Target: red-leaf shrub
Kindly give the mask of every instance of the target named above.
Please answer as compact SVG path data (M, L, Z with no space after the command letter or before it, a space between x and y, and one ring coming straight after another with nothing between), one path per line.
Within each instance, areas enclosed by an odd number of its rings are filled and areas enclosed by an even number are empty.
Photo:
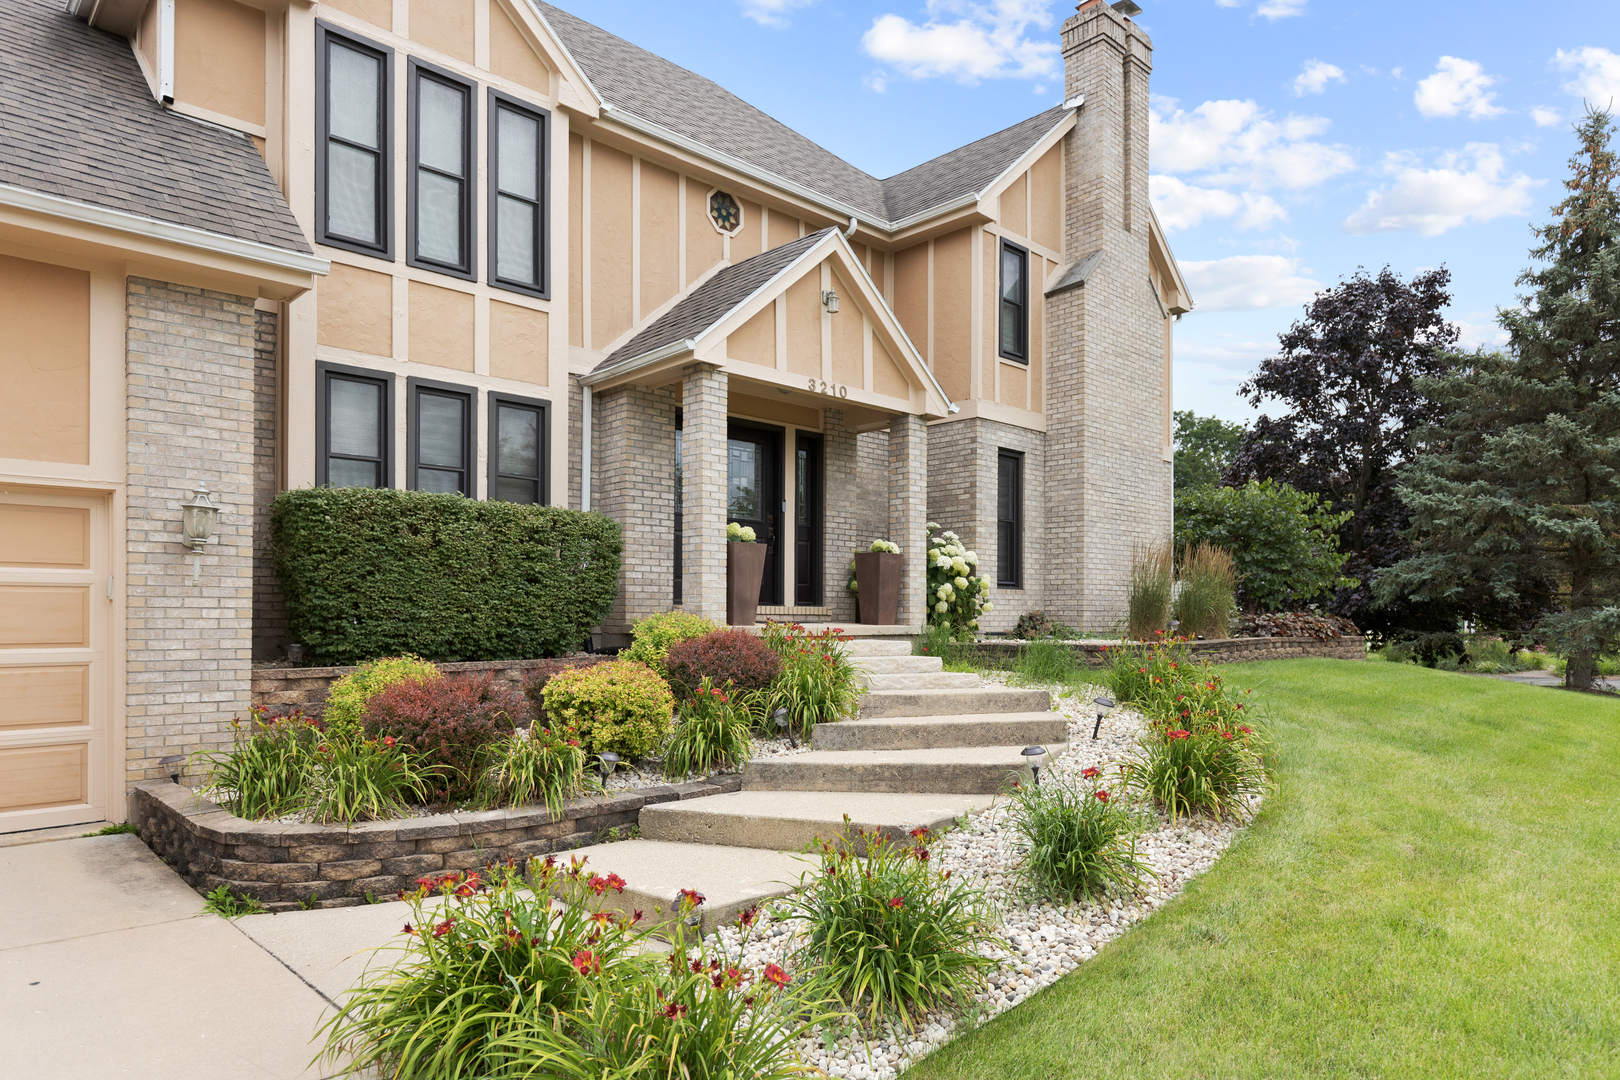
M367 736L375 738L392 735L411 747L423 765L445 767L437 779L437 795L452 801L472 795L479 773L480 757L485 748L511 733L527 711L522 694L495 680L493 673L422 681L399 682L369 701L362 719Z
M1328 639L1360 635L1360 631L1350 620L1331 614L1307 612L1278 612L1243 616L1236 632L1237 637L1282 637Z
M720 630L671 646L665 658L665 667L671 683L689 693L695 691L707 677L716 688L731 685L737 693L769 687L780 671L781 661L760 636L741 630Z

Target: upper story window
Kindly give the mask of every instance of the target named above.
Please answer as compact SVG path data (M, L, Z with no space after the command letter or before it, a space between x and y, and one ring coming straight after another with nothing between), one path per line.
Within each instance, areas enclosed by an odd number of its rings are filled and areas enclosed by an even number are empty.
M1028 364L1028 287L1027 278L1028 254L1026 250L1004 241L1001 247L999 325L998 350L1001 357Z
M548 114L491 90L489 96L489 276L490 284L543 297L547 295L546 225L547 193L546 175Z
M393 376L384 373L317 363L317 485L388 488L393 486Z
M408 263L469 278L473 276L472 234L473 192L471 174L474 123L473 86L412 59L409 68L410 110Z
M392 51L337 32L322 23L318 24L317 77L317 214L320 242L392 259L391 197L392 145L390 116Z

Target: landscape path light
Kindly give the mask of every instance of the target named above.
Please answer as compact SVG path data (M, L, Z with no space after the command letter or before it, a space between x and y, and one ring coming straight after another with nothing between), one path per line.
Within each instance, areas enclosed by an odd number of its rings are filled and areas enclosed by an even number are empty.
M604 786L621 759L619 755L610 751L604 751L599 756L599 768Z
M1097 740L1100 729L1100 725L1103 718L1115 705L1115 701L1107 697L1097 697L1094 702L1097 709L1097 716L1093 734L1093 740Z
M211 500L209 490L199 481L190 499L181 504L183 541L191 547L194 559L191 584L196 585L200 578L201 555L204 546L210 542L219 519L220 510Z
M1025 747L1021 752L1032 772L1034 783L1038 787L1040 770L1048 761L1048 751L1044 745L1031 745Z
M788 712L785 708L780 708L773 715L780 736L786 736L789 740L792 747L796 749L799 745L796 735L792 731L789 725Z

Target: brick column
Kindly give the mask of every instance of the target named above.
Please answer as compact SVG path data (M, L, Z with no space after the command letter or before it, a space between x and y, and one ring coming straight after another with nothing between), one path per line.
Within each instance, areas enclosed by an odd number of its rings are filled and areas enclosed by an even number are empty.
M683 369L683 610L723 623L726 615L726 520L728 375L710 364L694 364Z
M922 418L914 415L898 415L892 419L889 431L889 539L901 547L905 558L897 618L899 625L919 627L923 624L926 586L926 541L928 474L927 428Z

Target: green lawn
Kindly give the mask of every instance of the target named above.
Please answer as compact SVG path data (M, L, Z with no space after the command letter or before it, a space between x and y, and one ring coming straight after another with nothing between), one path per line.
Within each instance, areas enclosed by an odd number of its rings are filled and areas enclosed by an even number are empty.
M1620 701L1394 664L1318 660L1232 666L1227 675L1265 699L1279 752L1276 790L1253 826L1214 867L1179 898L1057 985L919 1064L906 1079L963 1078L1538 1077L1620 1077Z

